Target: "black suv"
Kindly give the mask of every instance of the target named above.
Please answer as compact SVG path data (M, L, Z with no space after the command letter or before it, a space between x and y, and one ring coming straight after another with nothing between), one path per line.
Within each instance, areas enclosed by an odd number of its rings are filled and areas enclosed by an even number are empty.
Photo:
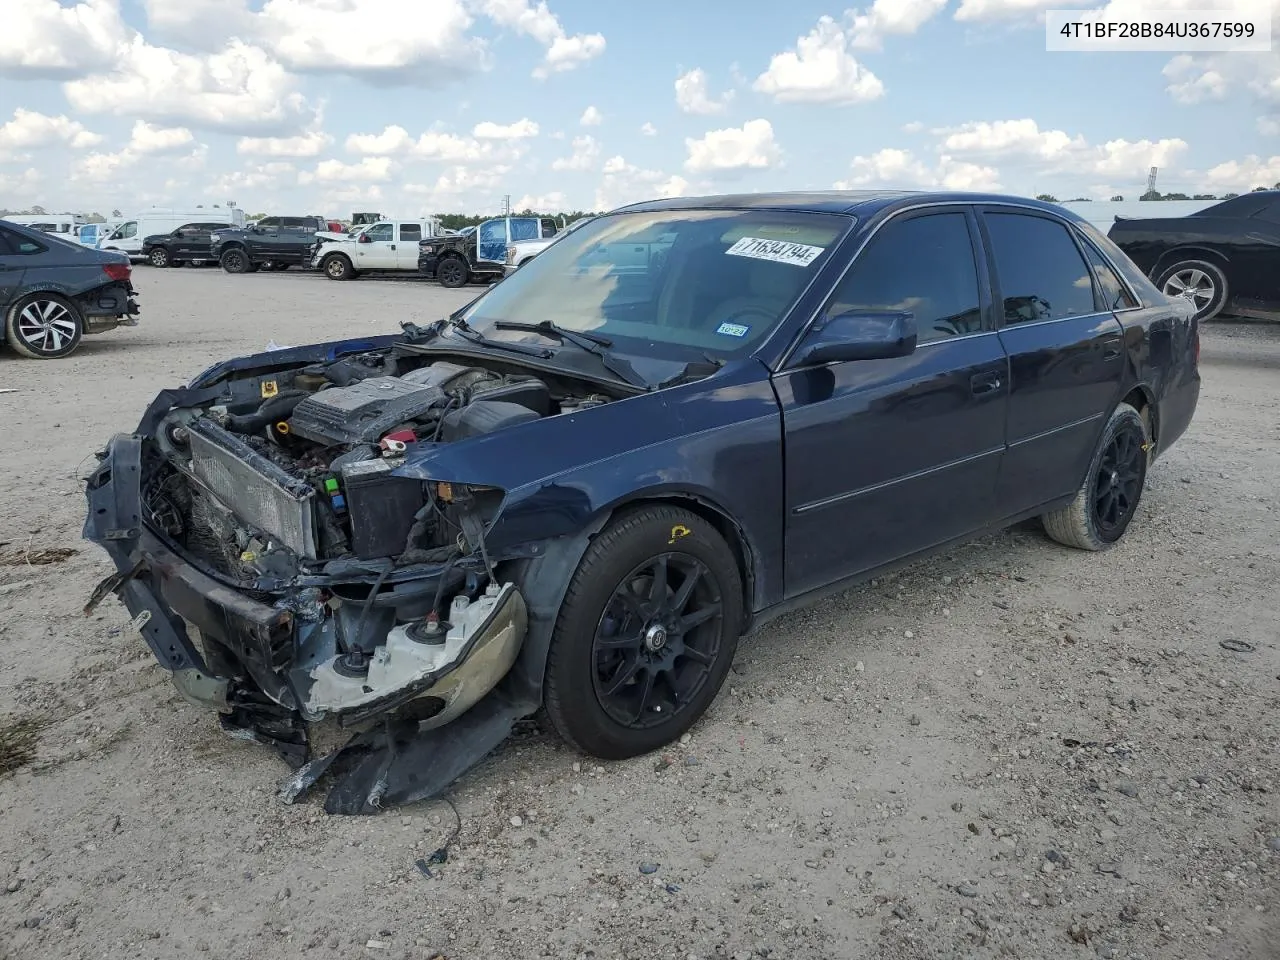
M244 273L253 272L260 268L270 270L285 270L294 265L309 267L316 240L316 232L328 231L328 220L317 216L302 217L267 217L250 226L240 229L218 230L212 234L210 256L218 261L227 273Z
M224 222L199 222L186 224L167 234L150 235L144 238L143 253L149 263L156 267L179 267L186 263L197 263L214 259L211 252L211 234L216 231L232 231L238 228Z
M0 314L4 321L4 336L10 347L23 356L36 359L52 359L67 356L77 348L84 334L105 332L121 325L135 325L138 311L131 279L131 263L125 254L91 248L19 225L6 222L0 223Z

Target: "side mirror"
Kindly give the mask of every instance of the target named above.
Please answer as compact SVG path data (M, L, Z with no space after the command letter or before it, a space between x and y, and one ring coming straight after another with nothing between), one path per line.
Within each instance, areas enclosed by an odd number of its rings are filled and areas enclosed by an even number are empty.
M790 366L801 367L836 362L893 358L907 356L914 352L917 342L917 332L914 314L907 311L854 311L834 315L809 331L792 358Z
M358 236L357 241L359 243L371 243L372 239L369 237L367 233L363 233Z

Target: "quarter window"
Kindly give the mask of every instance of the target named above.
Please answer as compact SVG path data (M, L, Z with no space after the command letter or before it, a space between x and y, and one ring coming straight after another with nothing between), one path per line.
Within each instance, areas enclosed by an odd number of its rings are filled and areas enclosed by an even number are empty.
M40 243L24 236L6 231L0 234L0 252L10 255L33 255L44 252L48 249Z
M1137 301L1120 280L1110 265L1092 245L1086 242L1084 248L1088 259L1093 268L1099 287L1100 301L1098 305L1101 310L1112 311L1132 308L1138 306Z
M1088 268L1066 227L1051 219L1023 214L987 213L985 219L991 241L1003 304L1004 323L1008 325L1091 315L1097 312L1092 281Z
M826 316L855 311L911 311L915 316L919 344L982 331L979 289L973 249L965 214L956 212L933 214L892 221L880 229L860 255L838 287L826 309Z

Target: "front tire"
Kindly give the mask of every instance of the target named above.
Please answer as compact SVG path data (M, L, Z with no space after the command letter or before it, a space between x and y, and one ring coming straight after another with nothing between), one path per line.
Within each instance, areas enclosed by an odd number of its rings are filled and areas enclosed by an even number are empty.
M1099 551L1108 549L1122 538L1137 511L1145 481L1149 457L1150 442L1146 422L1134 407L1121 403L1114 411L1105 427L1083 483L1072 503L1062 509L1043 515L1042 522L1047 534L1057 542L1082 550Z
M83 336L84 322L79 309L73 302L56 294L39 291L19 299L7 312L5 324L5 337L10 346L20 355L34 359L55 359L67 356L77 348Z
M592 541L571 580L557 619L548 655L544 692L546 712L558 734L577 749L603 759L624 759L653 751L679 738L709 707L727 676L744 620L741 574L733 551L711 524L689 511L657 504L622 514Z
M251 263L245 251L239 248L233 248L222 252L219 263L226 273L237 274L248 273Z
M156 247L151 250L148 255L148 260L152 267L165 268L171 266L171 258L169 252L164 247Z
M457 257L451 256L440 261L436 270L436 276L441 286L448 288L461 288L468 282L468 270L464 261Z
M1174 264L1161 273L1155 284L1169 297L1183 296L1190 300L1196 308L1195 320L1208 321L1217 315L1225 306L1228 295L1228 285L1224 272L1213 263L1200 260L1186 260Z
M340 281L349 280L355 278L355 271L349 259L341 254L331 254L322 261L322 268L328 279Z

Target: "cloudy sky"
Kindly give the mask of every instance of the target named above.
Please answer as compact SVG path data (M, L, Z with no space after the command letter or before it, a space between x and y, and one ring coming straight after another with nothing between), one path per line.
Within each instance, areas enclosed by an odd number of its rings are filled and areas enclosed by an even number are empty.
M882 0L854 8L813 0L647 0L643 3L552 0L0 0L0 207L89 210L234 201L248 209L347 216L356 209L396 213L491 212L508 193L517 208L599 209L653 196L758 190L877 186L924 186L1094 197L1141 194L1148 166L1160 166L1160 190L1215 193L1280 182L1280 54L1046 53L1042 10L1094 4L1057 0ZM1111 6L1205 9L1229 0L1112 0Z

